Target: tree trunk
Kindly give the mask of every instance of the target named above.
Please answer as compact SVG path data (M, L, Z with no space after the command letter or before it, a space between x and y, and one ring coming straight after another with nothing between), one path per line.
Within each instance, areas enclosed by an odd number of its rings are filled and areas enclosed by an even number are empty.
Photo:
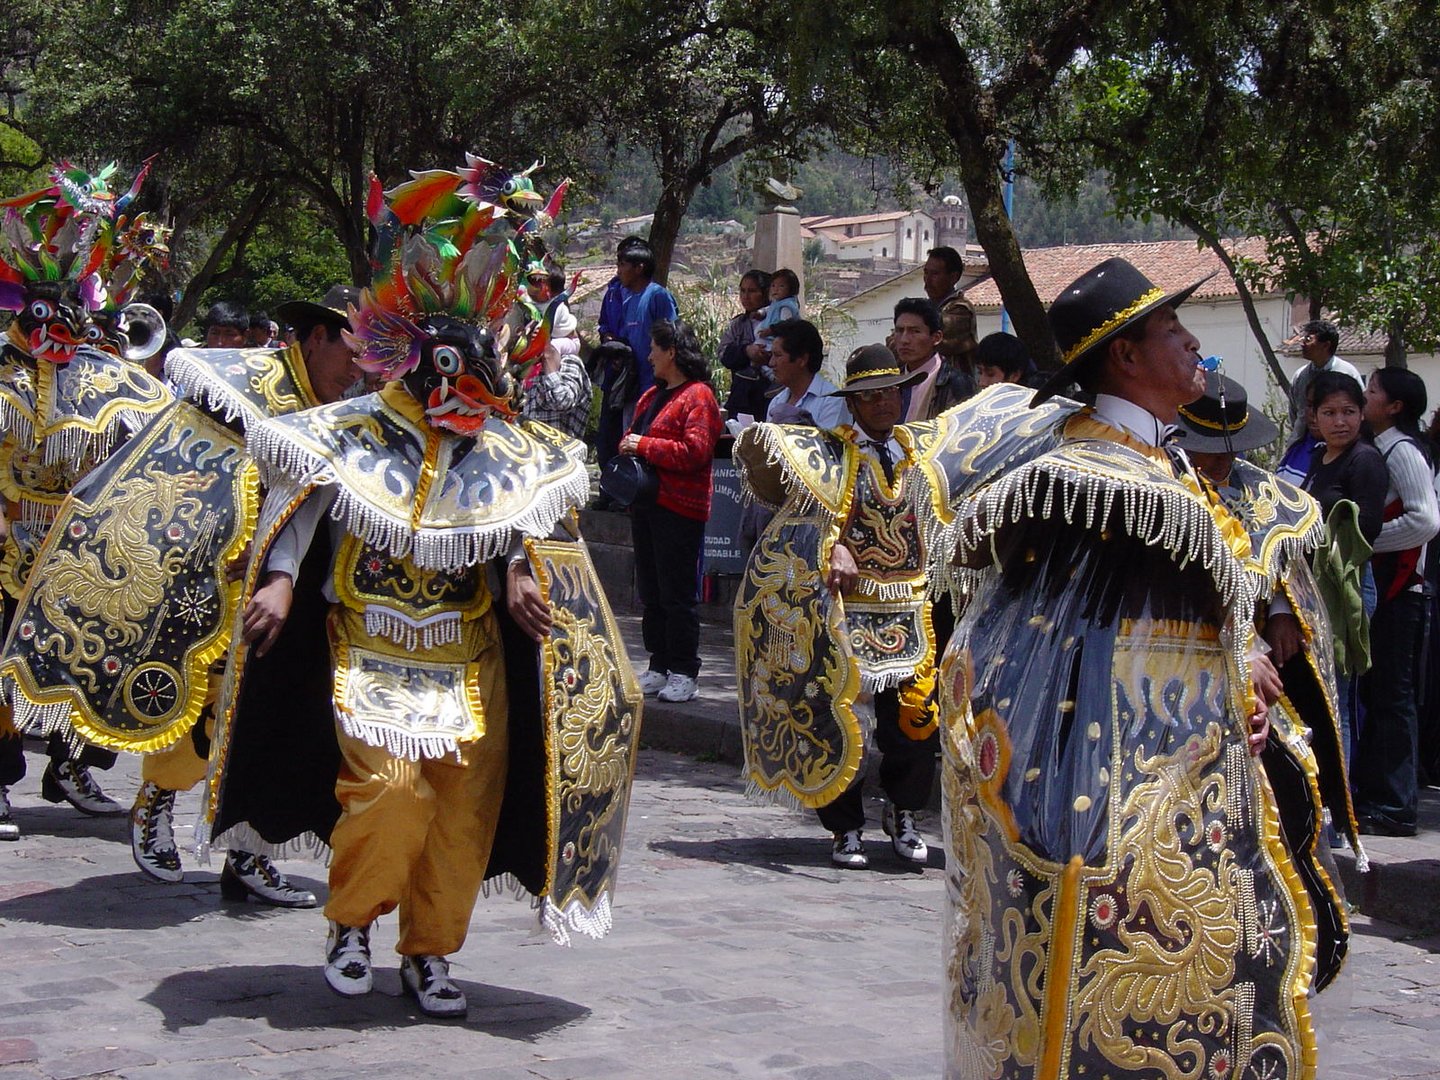
M1404 321L1399 319L1392 319L1387 328L1387 339L1384 354L1384 366L1404 369L1408 367L1407 347L1404 337Z
M172 329L185 326L194 318L200 297L210 285L225 258L242 240L247 239L257 226L273 195L273 187L262 183L253 190L212 248L204 263L186 286L179 302L175 307Z
M995 280L1017 336L1042 370L1056 367L1059 358L1046 310L1030 278L1011 222L1004 208L1003 191L999 175L989 163L966 154L962 168L962 178L979 242L986 252L991 275Z
M649 233L649 242L655 256L656 264L654 281L663 285L667 282L669 269L688 205L694 193L694 188L677 182L666 185L657 204Z
M1217 236L1205 229L1194 219L1182 219L1182 223L1196 233L1216 255L1225 267L1236 287L1252 334L1276 383L1288 397L1291 381L1282 368L1269 341L1256 311L1252 294L1236 273L1235 261Z

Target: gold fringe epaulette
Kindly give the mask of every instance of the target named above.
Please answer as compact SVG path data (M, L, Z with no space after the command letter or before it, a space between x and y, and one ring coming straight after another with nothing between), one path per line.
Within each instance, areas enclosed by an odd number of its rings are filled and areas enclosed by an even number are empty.
M589 479L577 441L564 437L546 438L544 432L492 417L476 440L434 431L422 419L403 414L414 402L397 384L381 392L257 423L247 431L247 445L267 486L334 487L336 495L331 514L364 543L433 570L452 571L497 557L524 536L547 536L564 516L589 496Z
M965 503L953 530L957 558L975 566L984 561L985 550L1002 529L1028 521L1059 521L1093 531L1109 528L1167 552L1180 568L1197 562L1211 577L1226 607L1252 595L1248 576L1221 533L1206 502L1152 459L1118 443L1096 440L1069 442L1002 476Z
M284 415L317 405L298 344L284 349L175 349L166 357L165 374L184 397L221 417L227 423L240 422L245 430L268 417Z

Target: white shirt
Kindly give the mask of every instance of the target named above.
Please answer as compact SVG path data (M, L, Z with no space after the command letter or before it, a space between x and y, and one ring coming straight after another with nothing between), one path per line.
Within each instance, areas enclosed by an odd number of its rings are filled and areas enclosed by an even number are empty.
M1433 475L1423 455L1399 429L1393 427L1375 436L1375 446L1385 457L1389 478L1386 500L1387 505L1399 500L1404 508L1399 517L1384 522L1372 548L1378 553L1399 551L1422 546L1440 531L1440 510L1437 506Z
M837 388L822 375L816 372L806 390L794 404L809 413L816 426L823 430L829 430L851 420L844 397L831 396ZM791 404L790 388L784 388L770 400L766 414L777 406Z
M1144 408L1126 399L1106 394L1096 394L1094 408L1094 418L1110 426L1123 431L1149 446L1156 447L1163 445L1167 437L1178 429L1176 425L1165 423Z

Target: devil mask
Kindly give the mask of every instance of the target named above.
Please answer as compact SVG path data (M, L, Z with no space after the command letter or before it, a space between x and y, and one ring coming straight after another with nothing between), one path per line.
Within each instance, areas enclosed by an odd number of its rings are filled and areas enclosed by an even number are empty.
M507 417L515 415L511 405L512 381L498 356L494 337L488 329L476 327L442 315L431 315L419 323L423 336L418 364L401 378L408 392L424 406L428 422L435 427L465 436L477 435L492 412Z
M17 323L28 339L30 354L37 360L60 364L68 363L81 345L99 346L105 337L103 331L89 319L76 283L68 281L36 282L25 287L23 304L16 314Z

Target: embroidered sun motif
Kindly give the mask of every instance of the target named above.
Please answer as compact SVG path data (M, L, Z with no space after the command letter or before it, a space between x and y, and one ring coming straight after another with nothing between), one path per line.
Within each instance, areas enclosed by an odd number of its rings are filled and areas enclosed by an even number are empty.
M1213 852L1218 853L1223 849L1226 839L1226 830L1223 822L1217 819L1209 822L1205 830L1205 838L1206 846Z
M1100 893L1093 898L1090 909L1090 917L1092 922L1098 929L1107 930L1113 926L1118 916L1118 906L1114 897L1108 893Z
M1232 1063L1229 1052L1225 1050L1219 1050L1212 1056L1209 1066L1209 1074L1212 1080L1225 1080L1231 1075Z
M1262 959L1269 967L1283 953L1287 928L1279 917L1279 901L1273 899L1259 903L1256 918L1256 944L1252 955Z
M1021 896L1024 890L1025 877L1023 872L1017 868L1013 868L1006 874L1006 884L1007 890L1011 896L1017 898Z
M197 627L204 625L210 618L214 602L214 597L194 586L186 586L176 600L176 611L180 619Z

